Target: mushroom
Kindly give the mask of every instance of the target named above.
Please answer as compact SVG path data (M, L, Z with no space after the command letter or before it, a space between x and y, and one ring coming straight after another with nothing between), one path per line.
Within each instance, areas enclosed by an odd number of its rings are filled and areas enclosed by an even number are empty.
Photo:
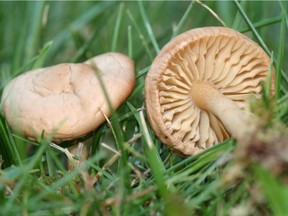
M125 55L118 53L106 53L95 57L83 63L77 64L64 63L55 66L37 69L22 74L10 81L4 89L2 97L2 111L12 129L26 135L28 139L35 140L44 132L45 138L49 135L53 135L52 141L60 141L77 139L93 131L101 124L105 121L103 113L108 117L111 115L107 99L96 75L98 73L105 86L110 101L115 110L122 104L132 91L135 81L133 61ZM95 65L99 69L95 72Z
M260 46L246 36L226 27L203 27L184 32L165 45L153 62L146 78L145 89L145 97L147 114L150 124L156 135L161 141L178 154L187 156L196 154L232 136L238 140L242 139L249 130L249 121L251 114L245 111L245 102L250 94L260 98L261 88L261 82L265 80L269 71L270 59Z

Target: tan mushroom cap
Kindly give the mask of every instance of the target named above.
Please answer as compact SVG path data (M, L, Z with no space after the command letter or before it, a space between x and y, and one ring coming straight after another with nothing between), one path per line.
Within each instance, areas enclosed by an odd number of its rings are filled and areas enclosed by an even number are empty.
M147 113L150 124L158 138L166 145L177 153L183 155L193 155L226 139L231 135L240 138L245 134L245 124L247 117L242 110L249 95L255 95L259 97L261 92L261 82L265 80L269 70L270 58L257 44L247 37L231 29L223 27L205 27L188 31L176 37L163 48L153 62L146 78L145 89L145 96Z
M135 79L134 72L134 64L132 60L123 54L115 53L107 53L95 57L82 64L60 64L55 66L33 70L25 73L12 80L5 88L2 97L3 108L2 110L10 126L17 131L25 134L29 139L34 140L44 131L46 136L55 132L53 139L55 141L69 140L81 137L96 129L101 124L105 121L101 112L110 117L110 112L108 104L95 72L95 67L90 64L95 64L99 70L102 79L114 109L118 108L130 94L134 86Z

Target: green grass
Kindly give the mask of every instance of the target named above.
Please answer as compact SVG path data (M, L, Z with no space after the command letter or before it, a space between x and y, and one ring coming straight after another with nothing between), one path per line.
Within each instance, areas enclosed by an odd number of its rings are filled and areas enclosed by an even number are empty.
M61 144L63 148L52 145L49 138L32 142L12 132L5 121L4 116L0 116L0 215L202 215L235 215L245 212L241 215L288 215L287 202L288 198L287 171L288 139L287 135L288 113L288 65L287 61L288 47L287 37L288 19L288 2L240 1L204 1L202 6L199 1L171 2L141 2L92 2L0 2L0 70L1 92L9 80L26 71L36 68L53 65L64 62L81 62L91 57L105 52L116 51L129 55L135 62L136 86L128 99L112 116L109 123L105 123L93 133L82 139ZM205 26L220 26L224 24L246 34L260 45L272 58L271 66L275 67L276 99L272 99L267 88L271 83L265 83L263 100L252 103L253 111L265 119L265 125L259 129L259 137L248 144L240 146L231 139L227 140L200 154L186 158L178 157L163 146L150 128L145 114L144 97L144 86L145 76L153 60L161 48L172 38L189 29ZM85 141L89 140L90 157L84 161L77 157L72 158L65 148ZM75 162L74 169L68 170L66 164L68 159ZM114 149L110 151L103 143Z

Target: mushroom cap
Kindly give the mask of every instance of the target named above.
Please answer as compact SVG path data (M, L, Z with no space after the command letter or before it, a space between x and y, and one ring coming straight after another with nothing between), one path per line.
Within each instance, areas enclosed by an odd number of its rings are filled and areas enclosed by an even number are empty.
M105 96L96 73L94 64L98 67L99 73L114 109L118 108L130 94L134 86L135 79L134 72L134 64L132 60L123 54L115 53L106 53L95 57L81 64L60 64L55 66L38 69L24 73L14 79L8 83L3 92L2 99L3 108L2 109L8 123L13 129L26 135L28 139L34 140L41 135L43 129L46 136L54 132L53 141L59 141L75 139L83 136L94 130L105 121L102 112L109 117L110 113L108 102Z
M249 95L253 94L260 97L261 87L260 83L265 80L269 69L270 59L260 46L244 35L226 27L204 27L185 32L179 35L165 45L154 60L146 77L145 90L146 109L149 122L157 137L172 150L181 155L194 155L228 138L230 134L225 128L220 119L206 110L197 107L191 96L191 90L194 83L198 83L203 81L218 89L220 93L234 101L236 105L242 109Z

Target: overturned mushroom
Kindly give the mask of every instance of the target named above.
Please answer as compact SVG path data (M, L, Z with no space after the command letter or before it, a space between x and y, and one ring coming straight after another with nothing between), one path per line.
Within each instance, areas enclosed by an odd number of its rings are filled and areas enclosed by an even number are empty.
M261 87L260 83L265 80L269 70L270 58L258 45L247 37L231 29L223 27L205 27L188 31L176 37L163 48L154 61L146 77L145 95L147 114L151 126L160 140L170 148L182 155L193 155L226 139L231 136L241 140L247 131L249 114L244 112L245 101L250 94L260 97Z
M118 53L107 53L95 57L82 64L60 64L55 66L33 70L20 75L8 83L3 92L2 99L3 111L8 123L13 129L26 135L29 139L34 140L44 131L46 136L53 134L53 141L72 140L83 136L94 130L105 121L103 114L110 116L110 110L102 88L96 75L98 72L106 88L110 100L114 109L118 108L130 94L133 88L135 80L134 73L134 62L126 56ZM95 72L95 65L97 68Z

